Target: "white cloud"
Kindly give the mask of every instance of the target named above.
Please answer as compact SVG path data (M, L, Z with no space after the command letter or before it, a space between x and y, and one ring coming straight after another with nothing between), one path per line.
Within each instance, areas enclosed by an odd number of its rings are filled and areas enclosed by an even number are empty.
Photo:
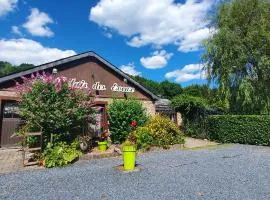
M3 16L12 11L16 8L18 0L0 0L0 17Z
M22 63L28 63L37 65L52 61L70 56L71 56L77 53L76 52L72 50L61 50L61 49L45 47L41 44L35 41L23 38L19 39L13 39L9 40L1 39L0 42L0 60L5 61L7 61L13 64L18 65Z
M119 67L121 71L122 70L124 73L134 76L141 76L141 72L137 71L135 68L135 67L134 63L130 63L127 65L123 65Z
M27 18L27 22L22 25L28 32L34 36L42 36L51 37L55 34L54 33L47 25L55 22L53 20L47 13L43 12L40 12L37 8L33 8L32 10L31 8L31 13Z
M168 79L174 79L176 83L177 82L185 82L193 80L203 80L207 78L205 71L203 70L204 66L203 64L190 64L185 66L181 69L172 71L165 74L165 77Z
M204 40L208 38L212 35L214 31L209 29L210 28L204 28L200 29L190 33L184 37L184 39L180 42L180 46L179 46L178 50L182 52L187 52L196 51L200 49L201 43Z
M151 56L147 57L142 57L140 60L141 64L146 68L151 69L157 69L165 67L167 65L168 61L171 57L173 55L172 53L168 53L164 50L159 50L161 51L155 51Z
M179 46L179 50L185 52L198 49L200 43L202 39L205 39L206 35L206 28L210 23L205 19L209 11L215 4L217 0L186 0L185 3L177 3L173 0L100 0L97 5L91 8L89 19L100 25L101 27L118 31L119 34L128 37L128 45L135 47L140 47L150 44L156 46L160 46L168 44L174 44Z
M11 32L18 35L22 36L23 34L21 32L19 27L17 26L12 26L11 28Z

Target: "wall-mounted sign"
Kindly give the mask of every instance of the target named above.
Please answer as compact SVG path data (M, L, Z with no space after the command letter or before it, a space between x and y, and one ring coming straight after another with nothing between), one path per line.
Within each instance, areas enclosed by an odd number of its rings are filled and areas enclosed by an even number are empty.
M77 81L76 82L76 78L74 78L68 81L68 85L73 88L82 89L86 89L88 88L88 84L85 80Z
M77 81L76 78L73 78L68 81L69 86L74 88L81 89L86 89L90 88L88 86L89 84L84 80ZM113 83L113 84L110 89L112 90L110 91L117 92L131 93L135 92L135 88L126 86L121 86L116 83ZM95 82L92 86L91 88L94 90L105 91L107 90L106 85L102 84L99 82Z
M120 86L116 83L115 82L111 88L112 91L119 92L126 92L133 93L135 90L135 88L131 87L126 87Z
M101 82L97 82L92 85L92 89L97 90L102 90L100 91L105 90L106 90L106 86L102 84L99 83Z

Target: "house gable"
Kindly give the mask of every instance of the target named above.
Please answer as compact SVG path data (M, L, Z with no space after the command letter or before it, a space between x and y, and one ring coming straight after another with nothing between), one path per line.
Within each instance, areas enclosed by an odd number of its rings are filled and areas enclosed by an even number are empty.
M58 71L57 76L64 76L68 78L70 84L77 87L86 87L100 97L109 98L123 98L127 96L133 96L138 99L145 100L156 100L159 98L138 83L132 79L127 75L104 59L93 52L89 52L81 54L42 65L36 67L25 71L13 74L0 78L0 88L3 90L13 90L15 86L15 81L21 81L21 76L29 76L33 73L40 72L40 73L44 71L50 74L55 67Z

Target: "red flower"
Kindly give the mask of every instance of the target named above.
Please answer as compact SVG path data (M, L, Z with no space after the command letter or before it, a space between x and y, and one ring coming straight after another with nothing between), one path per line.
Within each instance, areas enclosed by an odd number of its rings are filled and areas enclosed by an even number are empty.
M133 121L132 120L131 125L134 129L137 125L137 122L136 121Z

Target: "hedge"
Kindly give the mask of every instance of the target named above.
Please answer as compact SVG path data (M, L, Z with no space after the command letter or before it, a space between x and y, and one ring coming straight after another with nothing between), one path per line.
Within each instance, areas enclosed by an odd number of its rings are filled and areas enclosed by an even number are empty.
M206 124L206 130L208 138L222 143L237 143L244 144L261 145L265 145L270 146L270 115L213 115L207 117Z

